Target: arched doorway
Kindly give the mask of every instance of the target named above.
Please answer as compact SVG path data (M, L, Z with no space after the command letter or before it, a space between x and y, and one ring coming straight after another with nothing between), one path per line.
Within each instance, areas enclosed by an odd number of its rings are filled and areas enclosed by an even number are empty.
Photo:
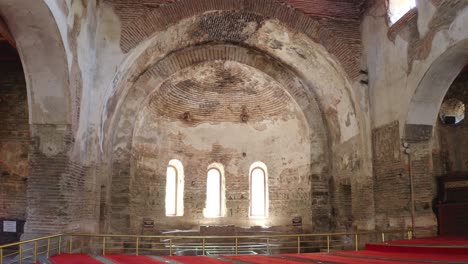
M446 175L463 168L463 155L458 155L462 149L462 142L467 139L460 134L463 126L463 100L458 100L459 96L456 87L463 80L465 73L464 68L468 61L468 40L465 39L454 43L436 58L422 78L411 99L404 131L404 141L411 144L411 157L409 165L409 174L417 178L416 182L412 182L414 190L412 204L415 211L416 225L430 227L435 231L437 229L436 214L438 213L437 205L440 193L445 188L436 182L437 176ZM457 168L453 167L455 155L458 159ZM429 211L430 207L434 210Z
M31 139L28 121L28 104L26 82L20 58L16 49L16 45L5 24L3 24L3 33L0 37L0 140L0 219L2 228L0 231L0 244L5 244L19 241L20 237L24 230L24 224L26 219L27 199L26 189L29 172L29 167L28 160L30 143Z

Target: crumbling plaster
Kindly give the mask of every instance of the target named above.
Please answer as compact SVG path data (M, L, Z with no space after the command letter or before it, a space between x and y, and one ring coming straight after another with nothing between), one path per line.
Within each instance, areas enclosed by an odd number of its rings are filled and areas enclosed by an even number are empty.
M325 142L320 137L320 133L311 133L302 112L296 104L272 78L251 67L230 61L222 62L218 61L204 63L181 71L162 84L152 96L145 108L141 110L135 129L132 151L133 161L132 177L130 190L132 199L130 208L134 217L131 223L131 230L138 231L143 218L154 218L161 229L170 227L175 228L183 226L194 228L201 224L233 224L244 227L255 225L278 226L286 226L290 224L291 216L302 216L305 229L311 230L311 174L321 174L325 165L323 149ZM164 192L167 161L175 157L184 164L186 185L185 190L185 216L170 219L164 216L164 201L158 198ZM254 219L249 217L248 169L250 165L257 161L265 162L268 167L268 186L271 191L270 211L268 219ZM205 218L201 213L205 205L206 175L206 167L214 161L223 163L226 181L226 215L222 218ZM171 93L181 94L182 90L173 91L172 85L180 85L189 80L195 88L186 92L196 96L189 99L172 97ZM226 87L218 86L228 72L233 74L232 83L226 83ZM243 105L249 114L247 122L242 121L239 114ZM178 109L190 111L192 120L184 120ZM197 110L197 106L203 102L207 103L206 108ZM314 130L321 130L320 122L315 124ZM315 115L321 116L317 108ZM257 107L263 111L257 111Z

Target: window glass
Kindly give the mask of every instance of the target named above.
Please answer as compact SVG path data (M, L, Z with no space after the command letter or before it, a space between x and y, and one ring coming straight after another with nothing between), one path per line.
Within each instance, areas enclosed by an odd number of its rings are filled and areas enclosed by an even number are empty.
M174 167L170 166L169 165L167 169L166 184L166 215L168 216L172 216L177 215L177 171Z
M389 17L392 24L396 22L402 17L409 11L413 8L416 7L416 0L390 0L389 3Z
M221 216L221 198L222 200L221 193L221 175L219 170L213 168L208 171L207 184L207 203L206 212L207 216Z
M263 169L259 168L254 168L251 173L251 216L265 216L266 195L265 194L265 174Z

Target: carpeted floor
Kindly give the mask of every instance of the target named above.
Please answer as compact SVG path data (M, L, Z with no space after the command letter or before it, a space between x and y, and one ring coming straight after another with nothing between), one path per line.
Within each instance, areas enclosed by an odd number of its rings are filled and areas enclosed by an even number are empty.
M113 263L118 264L138 263L139 264L159 264L164 263L166 262L159 261L151 258L147 256L142 256L122 255L106 255L105 258L112 261Z
M189 264L218 264L231 263L231 262L214 258L213 257L197 256L165 256L162 258L175 261L178 263Z
M49 258L49 261L53 264L101 264L103 263L97 260L92 257L85 254L61 254L59 255L53 256Z
M248 264L292 264L315 263L338 264L390 264L413 263L468 263L468 237L437 237L421 239L393 241L382 244L367 244L365 250L357 251L340 251L328 253L285 254L272 256L258 255L224 256L216 257L194 256L168 256L154 257L122 255L107 255L104 257L93 257L82 254L77 254L73 255L65 254L51 257L49 261L53 264L153 264L161 263L178 264L221 264L225 263Z
M415 260L421 260L428 259L436 261L463 261L468 264L468 254L432 254L410 253L387 252L368 250L361 250L359 251L343 251L332 253L333 255L353 257L354 256L358 257L361 256L371 257L379 259L397 259L410 261Z
M248 255L250 256L224 256L222 257L228 259L232 260L241 261L241 263L258 264L304 264L305 262L300 260L296 260L271 256L256 255L254 256Z
M391 244L403 244L407 245L411 244L424 245L464 245L468 246L468 237L464 236L439 236L435 237L421 238L409 240L399 240L389 241L386 243Z

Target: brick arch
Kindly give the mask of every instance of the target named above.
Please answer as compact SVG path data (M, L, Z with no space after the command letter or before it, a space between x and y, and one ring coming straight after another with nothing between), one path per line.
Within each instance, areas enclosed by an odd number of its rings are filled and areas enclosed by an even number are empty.
M295 8L280 1L266 0L220 0L216 1L206 0L184 0L165 3L156 7L142 8L140 16L128 18L124 21L122 31L121 48L126 53L133 49L143 41L149 38L157 31L162 31L184 19L215 11L239 11L244 16L255 14L264 19L275 19L288 28L304 34L321 45L340 62L351 79L356 79L359 75L360 65L359 60L361 53L360 19L339 20L328 17L315 17L307 15ZM318 3L317 7L309 8L307 12L313 14L314 8L324 13L323 6ZM230 21L219 18L218 23L224 26Z
M118 109L118 116L115 125L109 130L113 132L113 140L109 150L113 153L111 173L112 181L111 200L126 201L130 202L130 195L117 191L132 185L132 153L135 131L137 127L138 117L150 100L156 93L160 86L177 73L193 66L212 61L227 61L236 62L261 71L275 81L286 90L289 96L293 98L303 112L308 125L314 126L314 138L321 147L316 149L312 160L320 164L314 166L321 167L322 172L328 170L329 162L327 146L327 134L322 115L314 96L304 83L291 70L276 59L251 48L224 44L212 44L208 44L194 46L179 50L168 55L154 64L135 80L133 86ZM108 219L117 219L114 215L133 215L127 205L123 206L114 204L112 214ZM130 227L128 223L124 223L119 220L110 222L111 232L121 232Z
M342 69L322 46L314 42L301 33L291 31L284 27L276 20L263 21L254 31L251 23L246 25L247 30L239 29L246 35L241 35L244 39L242 43L231 43L236 46L243 46L253 50L257 50L279 62L291 69L297 77L296 79L302 81L308 87L308 91L316 98L323 114L327 116L327 122L329 130L335 143L344 142L360 133L359 130L360 110L354 106L355 101L350 82ZM101 128L101 147L110 140L107 133L115 122L115 115L137 79L154 64L173 52L192 46L202 45L208 43L216 43L209 34L204 31L193 32L193 25L207 20L209 16L219 16L218 13L210 13L200 17L184 20L165 31L157 33L134 49L127 56L117 73L112 83L108 88L102 115ZM298 97L298 101L304 100ZM207 27L208 32L212 29ZM224 41L229 43L229 39ZM198 37L194 38L195 33Z
M340 65L325 49L302 33L288 29L277 20L264 20L259 24L251 23L240 29L242 34L228 34L232 37L216 41L209 33L210 27L200 31L194 31L195 26L210 17L219 16L220 12L210 12L198 17L181 20L178 24L170 26L165 31L157 32L129 52L117 72L113 81L106 91L102 112L100 141L103 152L103 171L108 171L108 180L112 181L113 195L112 200L127 201L131 198L124 190L128 189L131 172L131 148L133 131L136 114L155 85L183 67L211 59L232 60L249 65L264 72L283 85L301 108L306 116L314 107L318 109L319 115L311 115L326 129L322 133L328 146L323 156L325 169L323 177L316 175L319 180L327 181L329 175L334 169L330 162L335 155L333 146L338 146L346 142L354 142L358 148L353 150L366 154L365 144L361 142L365 134L365 129L359 123L364 119L353 94L351 85L347 75ZM122 221L111 223L111 229L129 225L128 220L130 216L127 206L113 206L111 217L128 215L121 217ZM198 50L196 56L183 57L183 51ZM209 24L217 28L221 25ZM289 87L286 80L290 80L289 84L294 86ZM250 21L256 21L252 15ZM154 70L157 74L149 74ZM314 119L308 119L309 124ZM216 46L218 49L209 49Z

